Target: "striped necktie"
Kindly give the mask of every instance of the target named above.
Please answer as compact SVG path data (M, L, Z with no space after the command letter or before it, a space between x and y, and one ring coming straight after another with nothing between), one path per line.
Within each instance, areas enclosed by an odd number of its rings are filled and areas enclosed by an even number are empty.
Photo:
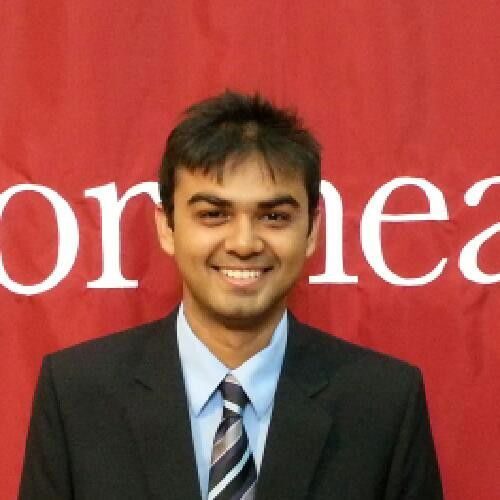
M209 479L208 500L254 500L255 490L257 476L254 460L249 445L248 438L243 425L243 410L248 401L246 394L235 377L228 373L221 385L221 391L224 405L222 419L214 438Z

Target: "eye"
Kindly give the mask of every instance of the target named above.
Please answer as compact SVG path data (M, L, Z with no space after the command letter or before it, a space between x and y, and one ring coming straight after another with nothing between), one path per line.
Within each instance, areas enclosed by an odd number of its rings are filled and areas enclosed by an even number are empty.
M277 225L281 226L287 224L291 219L291 215L286 212L274 211L272 212L266 213L262 215L262 219L272 225Z
M229 214L225 211L218 209L213 209L209 210L205 210L198 212L197 217L201 219L203 223L210 225L214 225L219 224L225 222L229 218Z

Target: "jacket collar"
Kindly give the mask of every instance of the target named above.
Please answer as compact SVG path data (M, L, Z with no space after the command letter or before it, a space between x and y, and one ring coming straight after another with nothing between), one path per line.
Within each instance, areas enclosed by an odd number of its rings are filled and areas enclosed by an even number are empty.
M179 498L200 499L200 491L191 433L189 413L176 340L177 308L166 318L156 323L146 341L139 361L133 371L133 381L128 391L127 402L127 418L135 438L154 498ZM257 488L257 500L284 498L288 500L296 500L305 498L317 464L332 424L332 418L315 397L327 387L329 382L326 369L321 362L321 352L312 338L310 328L300 323L290 313L289 318L289 333L283 365L275 396L273 414L266 442L265 450Z
M166 318L156 323L147 339L140 359L133 372L133 380L129 390L127 401L127 417L137 444L153 499L176 498L200 499L199 484L191 435L189 413L182 375L176 340L175 324L177 313L177 309Z
M329 384L326 367L322 363L321 350L314 340L310 327L302 324L290 315L288 343L282 370L276 393L272 419L267 437L262 466L257 485L257 500L284 498L291 500L297 500L306 498L316 467L332 425L332 418L316 398Z

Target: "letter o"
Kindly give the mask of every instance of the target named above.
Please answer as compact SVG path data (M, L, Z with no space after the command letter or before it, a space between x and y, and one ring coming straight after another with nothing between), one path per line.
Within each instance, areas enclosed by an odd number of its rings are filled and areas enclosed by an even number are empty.
M17 294L29 296L45 292L55 287L70 271L75 261L79 244L79 232L77 220L73 211L67 201L55 191L45 186L33 184L21 184L12 186L0 194L0 218L7 204L14 195L27 191L39 193L49 201L54 210L58 231L58 247L56 264L52 272L46 279L39 283L31 285L23 285L11 279L5 269L1 252L0 253L0 284L4 286L9 290Z

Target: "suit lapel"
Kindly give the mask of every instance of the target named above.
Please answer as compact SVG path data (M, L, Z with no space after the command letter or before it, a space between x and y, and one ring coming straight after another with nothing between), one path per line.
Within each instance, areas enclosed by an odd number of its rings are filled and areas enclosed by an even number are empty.
M176 325L177 309L154 327L156 331L149 335L139 359L132 372L132 379L125 396L126 416L138 448L152 495L154 499L178 498L201 499L190 425L190 419L176 340ZM313 397L328 385L329 380L319 361L320 357L307 339L310 335L306 326L299 323L290 315L289 334L283 366L275 397L273 413L258 481L257 500L284 498L288 500L297 500L305 498L332 424L332 418Z
M318 356L307 341L308 328L300 324L290 315L289 334L283 366L275 397L274 407L257 488L257 500L284 498L288 500L296 500L305 498L332 424L332 418L313 397L328 385L328 377L322 367Z
M191 433L187 399L185 393L176 339L176 325L177 309L172 314L158 324L157 331L148 336L143 353L136 367L127 397L127 418L138 446L150 488L155 499L179 498L200 499L199 484Z

